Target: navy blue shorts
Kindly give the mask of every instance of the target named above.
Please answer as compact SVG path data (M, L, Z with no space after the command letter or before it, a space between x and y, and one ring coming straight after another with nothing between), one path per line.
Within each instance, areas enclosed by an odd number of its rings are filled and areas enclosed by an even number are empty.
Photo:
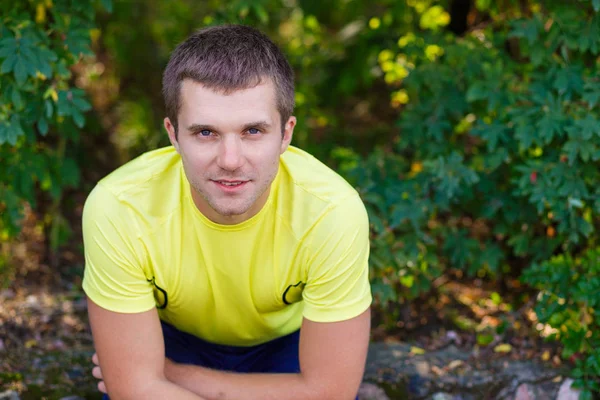
M192 364L218 370L246 373L300 373L298 350L299 342L299 331L263 344L249 347L226 346L207 342L187 333L180 331L171 325L161 322L165 344L166 357L178 363ZM103 400L109 400L108 396L104 395Z
M298 351L299 347L299 331L263 344L249 347L240 347L215 344L200 339L190 334L182 332L168 324L161 322L165 344L166 357L178 363L198 365L212 369L243 373L296 373L300 372Z

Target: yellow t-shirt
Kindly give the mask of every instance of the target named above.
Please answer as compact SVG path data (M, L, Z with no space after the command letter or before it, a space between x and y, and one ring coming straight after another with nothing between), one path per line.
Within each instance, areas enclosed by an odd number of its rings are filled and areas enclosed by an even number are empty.
M95 303L108 310L125 313L143 312L157 306L160 318L181 330L213 343L242 346L256 345L290 333L300 328L302 317L319 322L341 321L357 316L369 307L371 298L368 270L369 243L367 214L357 192L337 174L306 152L291 146L280 158L280 165L266 204L254 217L235 225L219 225L207 219L194 205L180 157L172 146L147 153L121 167L100 181L86 201L83 216L83 231L85 255L84 291Z

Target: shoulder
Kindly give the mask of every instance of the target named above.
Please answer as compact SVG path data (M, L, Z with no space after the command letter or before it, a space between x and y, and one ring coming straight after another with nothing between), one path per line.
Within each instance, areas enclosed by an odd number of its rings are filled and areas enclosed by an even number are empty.
M296 187L305 191L307 195L315 197L326 203L334 203L356 192L356 191L348 182L335 171L307 152L293 146L290 146L286 152L282 155L282 166L288 177Z
M281 203L279 208L290 219L295 232L299 236L304 236L310 232L317 230L325 234L344 227L349 228L368 227L368 220L365 207L357 191L342 177L330 168L310 154L295 147L291 147L282 155L280 187L282 193L278 196Z
M128 162L117 169L98 182L118 197L122 198L133 195L141 189L147 189L174 174L181 163L181 158L172 146L167 147L147 152Z
M180 206L181 168L181 158L171 146L145 153L120 167L99 181L86 200L84 208L84 220L98 216L118 216L120 220L128 215L145 216L159 216L167 214L175 207Z

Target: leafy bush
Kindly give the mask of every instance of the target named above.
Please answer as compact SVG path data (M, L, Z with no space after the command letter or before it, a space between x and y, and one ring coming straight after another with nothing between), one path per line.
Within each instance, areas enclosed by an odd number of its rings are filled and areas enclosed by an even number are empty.
M575 258L568 254L562 254L540 264L534 264L524 273L524 280L540 290L536 313L540 322L554 328L548 338L560 340L563 345L563 358L576 360L576 368L573 372L577 386L586 388L596 392L600 392L600 313L600 296L600 247L586 251L581 257Z
M414 1L413 19L424 31L416 36L414 27L398 37L397 46L381 50L378 59L380 73L392 91L390 103L399 110L400 135L387 148L362 159L347 153L340 156L352 181L361 188L369 210L374 235L372 257L374 289L382 304L401 295L412 299L430 290L431 282L449 267L460 269L469 275L499 279L506 274L517 276L524 270L537 271L531 282L547 291L537 308L541 320L559 326L567 357L573 350L582 353L579 376L598 375L597 331L592 323L597 309L597 253L589 252L578 265L578 274L565 266L578 264L567 260L567 253L577 258L598 241L600 202L600 117L597 106L600 99L600 82L597 72L600 62L600 2L532 2L527 8L477 1L481 22L460 38L441 29L449 22L442 8ZM587 324L575 323L582 315L575 307L585 305ZM597 390L597 381L585 380L586 389ZM554 277L544 283L540 276Z
M50 199L47 215L52 226L49 239L53 248L58 246L61 234L68 226L60 214L60 205L63 192L66 188L78 186L80 178L80 168L70 150L70 144L77 142L85 122L84 114L91 108L83 90L74 86L70 68L84 56L92 56L90 47L95 25L95 2L91 0L46 0L35 2L2 2L0 16L0 86L2 94L0 98L0 158L2 165L0 172L0 238L4 241L15 235L19 230L24 201L36 208L40 193L49 195ZM110 0L104 0L103 5L110 10Z

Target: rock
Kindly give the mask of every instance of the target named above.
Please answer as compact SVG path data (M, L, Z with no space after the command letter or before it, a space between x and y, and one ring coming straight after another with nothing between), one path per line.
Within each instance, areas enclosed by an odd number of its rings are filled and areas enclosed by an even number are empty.
M419 374L409 375L408 384L408 394L413 396L417 398L421 398L426 396L429 392L431 384L428 378L427 380L427 374L425 377ZM418 366L416 370L419 370Z
M359 400L390 400L383 389L374 384L370 383L362 383L359 389L358 396Z
M444 392L437 392L427 400L473 400L473 397L469 395L465 395L465 396L457 394L452 394Z
M527 384L521 384L517 389L514 400L534 400L534 398L532 394L531 393L531 389L529 385Z
M435 393L431 398L431 400L454 400L454 396L451 395L447 393L441 392L437 392L439 393Z
M578 400L580 395L580 390L572 388L571 387L573 380L568 377L562 384L559 390L556 400Z
M525 383L519 385L516 391L515 395L514 400L550 400L550 396L539 386Z
M19 396L18 395L15 391L9 390L1 393L0 394L0 400L20 400Z
M26 303L31 306L35 306L39 305L39 301L37 296L32 294L33 295L28 295L26 298Z
M460 346L462 343L462 341L460 337L455 331L451 330L449 331L448 331L446 335L446 339L451 343L453 343Z
M414 354L411 350L411 346L405 343L371 343L365 373L365 381L374 382L385 389L390 398L431 399L434 394L453 394L452 400L491 400L514 400L518 390L522 400L534 400L555 399L560 383L555 379L564 373L564 368L553 368L546 364L532 360L512 360L496 357L476 357L473 353L451 344L439 350L428 351L423 354ZM398 391L398 396L393 393L394 388L403 389ZM529 385L520 388L525 382Z

